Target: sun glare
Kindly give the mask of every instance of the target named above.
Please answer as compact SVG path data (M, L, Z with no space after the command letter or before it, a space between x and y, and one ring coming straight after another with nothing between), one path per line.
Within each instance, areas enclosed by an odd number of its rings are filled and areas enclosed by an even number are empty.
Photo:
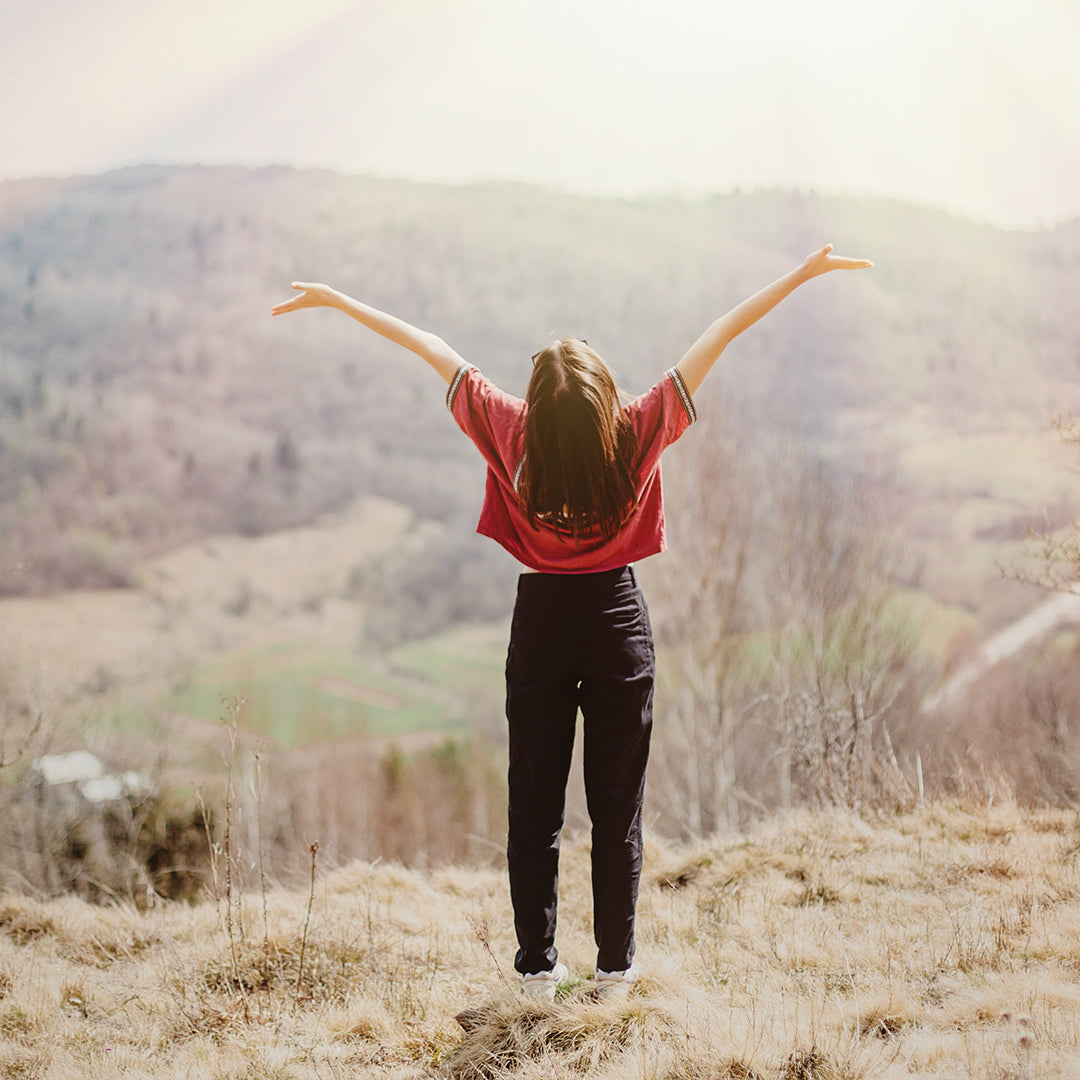
M479 0L402 0L223 3L200 0L169 6L126 0L42 0L38 5L5 5L5 34L0 44L0 90L23 105L8 115L3 175L94 170L142 160L284 162L438 181L513 178L595 193L702 192L769 184L895 195L1010 222L1080 213L1080 67L1073 62L1080 42L1080 7L1067 0L1035 0L1021 9L1005 0L916 0L902 5L882 0L764 0L754 5L697 0L553 0L545 4Z

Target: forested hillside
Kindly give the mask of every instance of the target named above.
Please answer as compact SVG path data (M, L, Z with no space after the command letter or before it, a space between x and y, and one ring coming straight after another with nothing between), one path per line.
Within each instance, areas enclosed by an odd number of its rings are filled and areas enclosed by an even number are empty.
M25 886L52 891L61 871L82 888L132 891L129 852L99 857L104 831L69 850L72 822L42 796L37 756L90 741L120 772L157 760L162 804L126 823L143 846L165 829L199 826L189 793L208 787L219 764L222 714L259 742L269 780L243 779L262 812L269 866L296 869L296 836L321 835L330 862L381 856L410 861L501 847L501 670L515 566L497 546L474 535L484 465L444 411L444 386L421 362L332 311L269 317L293 280L324 280L441 335L509 390L523 392L531 355L555 334L582 336L614 364L628 392L644 391L712 319L828 241L876 268L812 282L734 344L697 398L700 422L664 456L670 552L641 566L661 654L649 819L665 835L695 837L790 804L913 806L928 792L1010 792L1025 799L1074 803L1080 787L1080 757L1068 726L1080 705L1076 636L1064 633L979 675L961 697L931 694L982 636L1039 603L1040 593L1001 578L1022 556L1029 526L1052 530L1074 520L1080 500L1070 451L1047 424L1048 411L1080 411L1080 221L1043 233L1010 233L897 203L768 191L699 201L586 199L516 185L426 186L285 169L142 167L95 177L0 184L0 762L5 763L0 854ZM232 797L219 791L212 815L228 824ZM582 799L571 790L569 822L581 824Z
M514 392L523 389L530 355L554 333L584 336L615 365L629 391L643 390L716 315L826 240L877 262L872 273L815 284L733 346L707 401L713 412L734 401L745 430L777 440L806 436L837 467L884 470L903 504L910 541L924 552L1022 535L1026 522L1045 508L1055 523L1069 515L1068 476L1054 469L1054 438L1043 431L1045 410L1078 405L1080 222L1039 234L1012 234L900 204L787 193L733 194L698 203L585 199L519 186L428 186L301 171L143 167L80 179L0 184L0 594L125 583L139 559L204 535L226 532L256 535L298 524L371 492L453 525L409 579L425 598L447 578L467 585L452 617L483 617L505 602L505 567L470 535L482 485L479 460L442 410L442 387L423 366L331 312L271 320L267 312L294 279L325 280L439 333ZM970 568L967 552L920 580L946 596L977 604L955 581Z

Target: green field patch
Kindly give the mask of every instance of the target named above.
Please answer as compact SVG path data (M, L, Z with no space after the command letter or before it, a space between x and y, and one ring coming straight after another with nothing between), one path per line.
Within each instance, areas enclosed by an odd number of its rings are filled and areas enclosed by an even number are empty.
M503 690L506 649L509 631L505 619L494 623L463 626L431 637L403 644L390 652L387 659L393 670L423 682L458 691L489 691L501 696Z
M357 735L387 736L419 731L455 731L462 725L439 690L396 675L375 659L357 658L325 646L296 641L227 655L197 666L185 686L178 689L167 703L170 709L210 721L226 716L231 703L242 701L238 720L248 730L267 735L288 746Z

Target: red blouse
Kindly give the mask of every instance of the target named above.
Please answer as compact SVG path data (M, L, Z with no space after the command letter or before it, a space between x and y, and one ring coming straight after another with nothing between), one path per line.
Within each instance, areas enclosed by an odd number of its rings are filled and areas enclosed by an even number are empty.
M466 363L457 372L447 392L447 405L459 426L477 447L487 463L486 490L476 532L494 539L524 566L547 573L589 573L615 569L666 549L660 458L663 450L677 439L696 418L695 407L677 369L670 369L653 388L623 407L637 438L639 456L633 473L639 504L614 538L590 537L573 539L542 523L530 524L519 507L516 491L523 455L525 401L502 392L475 367Z

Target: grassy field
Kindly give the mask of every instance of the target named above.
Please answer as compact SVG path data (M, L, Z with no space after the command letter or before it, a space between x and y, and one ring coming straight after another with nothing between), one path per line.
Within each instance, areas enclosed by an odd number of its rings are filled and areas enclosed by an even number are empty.
M460 691L467 691L480 686L488 690L494 685L501 694L503 682L507 640L509 636L509 620L501 620L492 624L462 627L426 640L408 643L392 651L388 658L394 670L407 674L426 682Z
M645 974L627 1002L597 1002L593 993L587 846L579 839L564 847L559 947L572 975L552 1006L525 1003L516 992L508 895L502 871L445 867L423 873L388 864L354 864L315 878L313 889L152 908L92 907L71 898L47 902L0 897L0 1077L189 1078L193 1080L467 1077L725 1078L795 1080L926 1077L1032 1080L1080 1076L1080 818L1076 812L933 803L898 817L828 812L772 818L750 833L679 848L650 841L639 907L639 960Z
M151 731L163 715L178 714L213 723L223 716L225 702L244 699L243 722L253 733L271 736L287 747L343 736L404 734L420 730L456 732L469 716L499 709L506 626L457 626L452 632L416 641L386 656L361 646L364 620L375 616L351 590L350 582L420 530L407 508L371 498L308 526L257 538L219 537L182 547L142 566L137 587L0 600L0 680L10 700L54 723L95 721L101 727Z
M462 695L478 696L491 708L498 709L502 682L502 647L493 643L502 628L464 627L454 632L412 643L392 652L385 660L374 656L359 657L320 642L289 642L228 654L196 666L187 685L166 700L167 709L209 721L221 716L223 700L243 699L243 724L249 731L270 736L284 746L298 746L340 737L400 735L418 731L455 732L468 729Z

